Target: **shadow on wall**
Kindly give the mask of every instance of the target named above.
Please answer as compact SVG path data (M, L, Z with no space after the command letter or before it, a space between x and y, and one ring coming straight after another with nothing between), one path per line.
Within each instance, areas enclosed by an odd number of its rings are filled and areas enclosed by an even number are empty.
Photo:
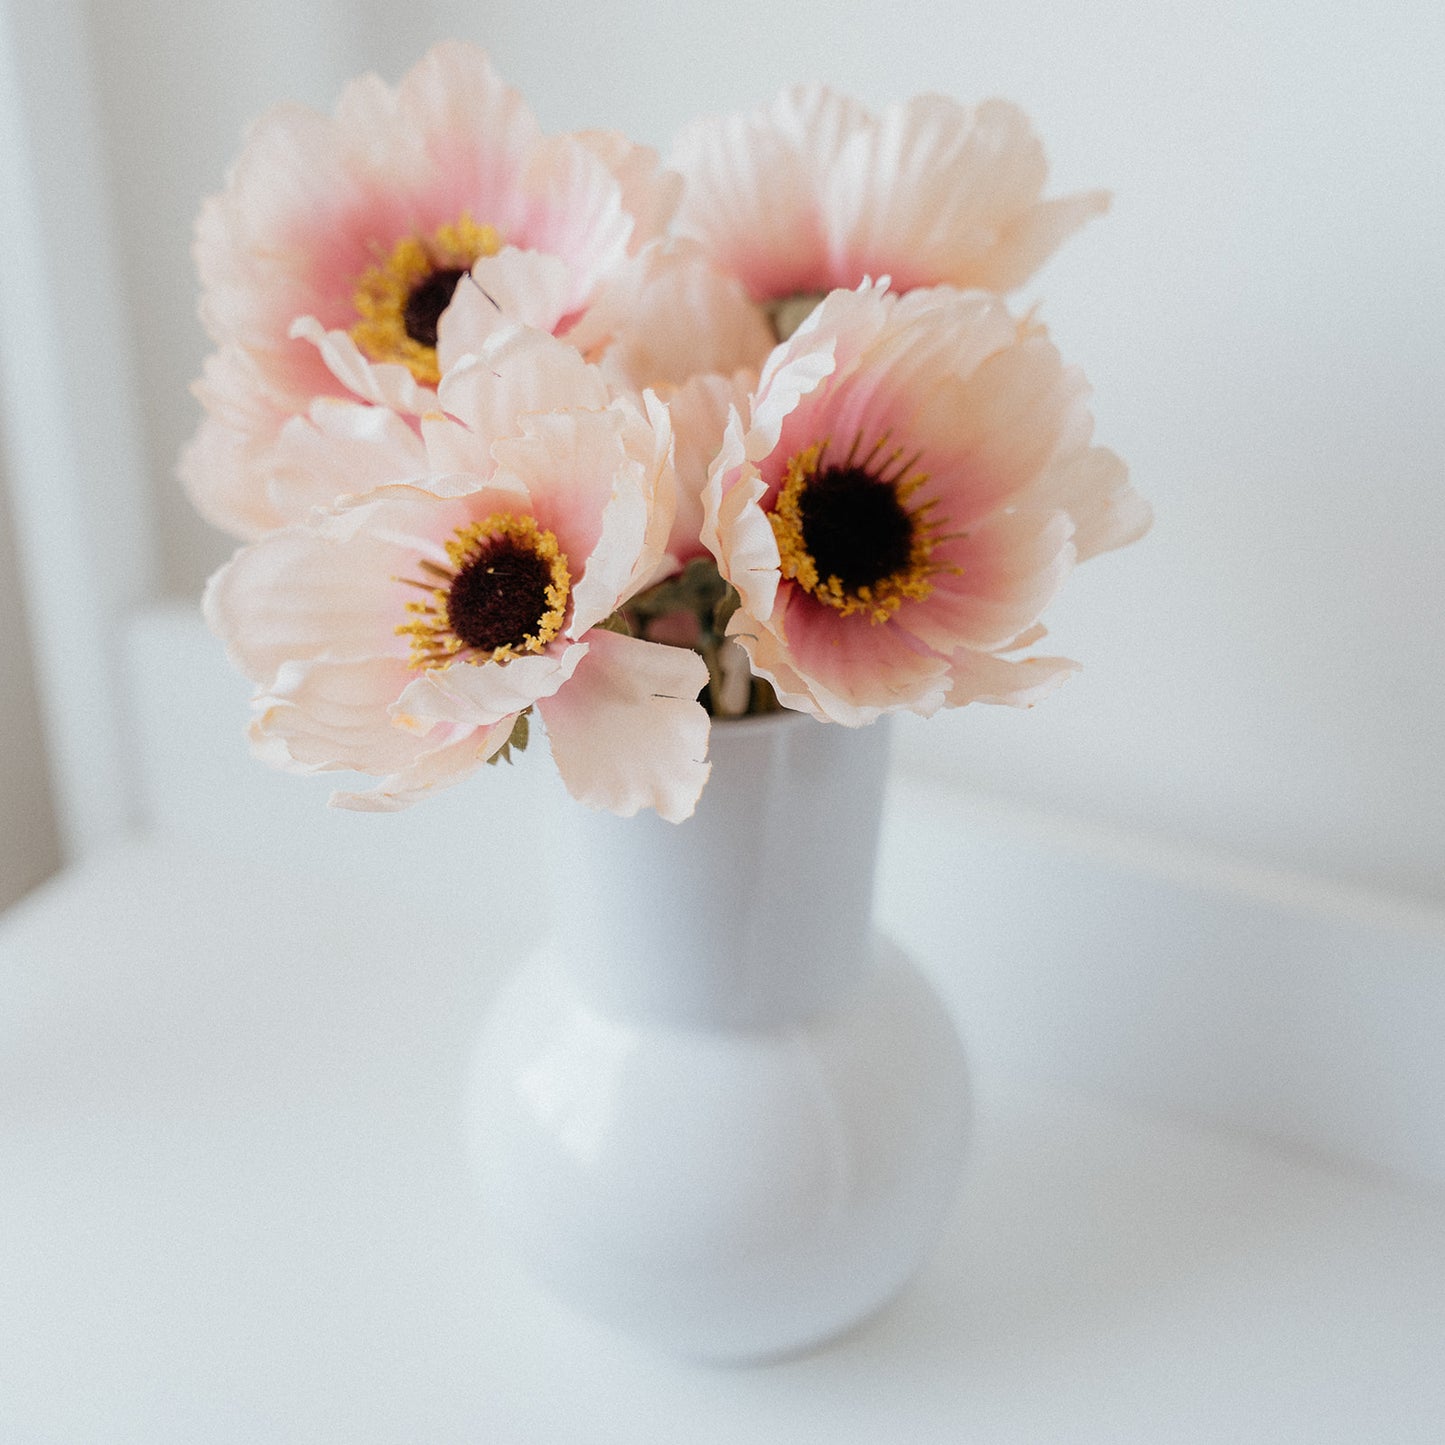
M0 912L56 871L61 861L42 731L35 689L10 511L8 480L0 472L0 614L9 624L0 629L0 802Z

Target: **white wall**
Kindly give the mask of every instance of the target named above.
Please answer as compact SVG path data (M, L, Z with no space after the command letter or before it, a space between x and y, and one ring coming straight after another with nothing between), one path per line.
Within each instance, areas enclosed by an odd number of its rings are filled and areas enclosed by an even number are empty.
M534 0L526 5L265 2L251 6L91 1L90 12L112 156L122 245L172 591L192 592L226 548L189 517L168 472L195 415L184 390L203 354L187 254L189 221L201 193L218 186L246 115L283 96L328 105L345 75L371 64L393 79L432 40L451 32L484 42L552 128L608 124L661 144L688 115L756 102L790 79L821 76L873 102L933 88L967 99L1006 93L1032 111L1050 147L1058 190L1105 183L1116 191L1116 210L1075 241L1032 288L1063 347L1095 380L1100 437L1128 457L1160 520L1149 541L1081 571L1050 617L1058 648L1084 660L1086 672L1032 714L973 709L904 734L909 760L959 784L1338 878L1445 902L1445 587L1440 566L1445 522L1445 272L1442 268L1445 21L1436 0L1374 4L1027 0L881 0L845 7L816 0L736 0L677 9L661 0Z

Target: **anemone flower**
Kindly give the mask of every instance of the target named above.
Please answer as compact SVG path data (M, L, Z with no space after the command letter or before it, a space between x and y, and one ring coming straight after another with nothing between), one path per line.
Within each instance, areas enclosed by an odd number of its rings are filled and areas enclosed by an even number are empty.
M899 291L945 284L1004 293L1020 285L1085 221L1107 209L1108 195L1100 190L1052 200L1041 199L1047 169L1043 151L1023 112L1006 101L990 100L972 108L929 94L875 113L818 83L787 88L765 109L695 122L678 136L670 160L687 182L676 223L680 233L700 239L722 269L740 278L758 302L799 302L796 320L832 288L855 288L864 278L888 275Z
M556 259L558 303L566 316L583 310L605 278L663 232L676 201L679 179L660 168L655 152L601 132L546 138L520 96L500 81L483 52L456 41L437 46L392 89L373 76L349 84L330 118L298 105L278 106L256 123L222 193L206 201L198 221L195 254L202 282L201 315L222 356L198 390L209 412L181 468L194 501L213 520L244 537L284 520L259 515L248 490L257 451L273 440L276 419L305 413L316 396L356 397L417 416L430 409L442 368L437 348L440 323L460 283L478 262L509 250Z
M238 665L257 685L251 741L266 760L301 772L349 769L382 777L371 791L335 795L339 806L393 810L463 777L518 738L532 712L542 719L563 783L581 801L625 815L650 806L672 821L689 815L706 778L707 715L695 700L708 675L696 653L622 635L607 626L619 606L658 573L671 520L671 437L666 410L653 398L617 397L575 350L548 336L514 327L442 380L439 411L424 417L418 438L406 428L373 437L360 423L339 443L309 422L297 422L282 448L322 494L354 492L356 476L375 484L241 549L206 589L205 614ZM375 408L337 402L358 418Z
M735 413L705 493L703 537L742 600L727 629L787 706L853 726L901 708L924 714L978 700L1029 705L1075 669L1066 659L1016 655L1043 634L1037 620L1077 559L1133 541L1150 525L1149 507L1131 490L1123 464L1108 450L1091 446L1086 383L1035 325L1019 325L996 298L944 288L891 295L881 283L831 294L788 342L773 351L745 420Z

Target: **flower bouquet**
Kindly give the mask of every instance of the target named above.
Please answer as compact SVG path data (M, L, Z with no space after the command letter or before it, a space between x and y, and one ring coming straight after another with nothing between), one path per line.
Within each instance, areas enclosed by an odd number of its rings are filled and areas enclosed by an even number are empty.
M946 1197L961 1129L956 1041L910 969L876 945L866 919L883 752L870 745L869 777L850 776L849 745L806 740L760 715L809 714L838 739L887 714L985 702L1032 705L1076 666L1037 652L1040 616L1076 562L1139 537L1150 521L1117 456L1092 443L1087 387L1033 315L1015 316L1002 299L1108 201L1101 192L1045 200L1043 150L1018 108L923 97L875 113L818 85L789 88L764 110L690 125L665 168L654 151L607 132L547 136L478 50L452 42L433 49L394 89L369 76L347 86L332 117L285 105L262 117L196 230L202 316L216 347L196 388L206 415L180 466L197 508L246 543L208 584L204 612L256 689L250 737L258 755L284 769L366 773L373 786L332 796L341 807L394 811L524 749L539 722L567 792L604 813L688 820L724 751L737 755L726 788L754 796L754 812L716 804L709 865L683 879L674 841L655 841L646 872L664 903L596 932L618 882L573 882L585 924L559 952L594 960L565 1009L546 970L514 988L482 1050L495 1076L476 1113L512 1232L558 1291L689 1353L746 1358L822 1337L876 1306L911 1270ZM883 1038L909 1057L881 1091L903 1111L884 1134L832 1102L833 1159L877 1185L858 1208L788 1202L725 1139L756 1155L759 1129L799 1161L820 1135L789 1071L799 1040L857 1080ZM516 1102L579 1009L605 1030L627 1019L633 1044L604 1069L597 1048L552 1082L551 1104ZM707 1069L757 1106L702 1131L731 1178L713 1178L677 1102ZM740 875L764 857L807 879L776 918L704 929L697 920L762 894ZM632 1122L576 1148L578 1117L630 1088ZM618 1161L632 1146L665 1161L671 1184L642 1198ZM636 1042L653 1023L669 1029L670 1064L638 1083ZM781 1052L723 1066L720 1038L740 1028ZM651 1292L598 1264L657 1251ZM680 1053L674 1026L717 1026L706 1058ZM871 1246L885 1215L901 1241ZM558 1197L588 1199L562 1221Z

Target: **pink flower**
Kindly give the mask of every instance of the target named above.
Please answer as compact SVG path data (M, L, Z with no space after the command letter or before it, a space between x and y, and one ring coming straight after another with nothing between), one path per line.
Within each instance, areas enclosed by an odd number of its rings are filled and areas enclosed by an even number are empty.
M543 334L515 328L492 337L480 356L449 371L440 388L441 410L424 417L419 437L381 408L331 401L317 419L296 419L277 450L323 496L367 489L241 549L208 586L205 613L238 667L258 685L251 738L260 756L302 772L348 768L382 777L376 789L334 797L342 806L393 810L470 773L505 746L521 718L534 709L545 724L560 774L574 797L625 815L648 805L672 821L689 815L706 778L707 716L696 700L708 674L696 653L627 637L602 627L620 604L658 574L671 518L671 435L666 412L651 396L640 404L616 395L575 350Z
M200 391L209 413L181 468L195 502L212 520L244 536L288 519L269 516L251 494L257 451L273 440L275 419L305 413L316 396L356 397L418 416L435 405L438 329L457 287L478 261L510 251L542 253L558 263L557 301L568 316L586 307L602 281L663 230L675 204L678 179L659 168L655 153L604 133L545 138L519 96L499 80L482 51L456 42L437 46L392 89L373 76L351 83L330 119L297 105L278 106L256 124L222 194L204 204L194 247L202 282L201 315L226 360L211 369Z
M757 301L815 295L887 274L898 291L941 284L1003 292L1022 284L1076 228L1108 207L1105 192L1041 201L1046 169L1042 148L1019 108L997 99L970 109L941 96L922 96L875 114L815 83L786 89L764 110L696 122L679 135L671 160L688 182L676 224L681 233L699 238L722 268L741 279Z
M1091 446L1086 384L1037 328L1018 325L996 298L941 288L892 296L881 284L832 294L769 360L745 423L735 414L705 495L704 539L742 599L727 629L786 705L853 726L901 708L924 714L977 700L1029 705L1076 666L1063 659L1011 655L1043 634L1036 622L1076 560L1136 539L1149 527L1150 509L1130 488L1124 466L1111 452Z

